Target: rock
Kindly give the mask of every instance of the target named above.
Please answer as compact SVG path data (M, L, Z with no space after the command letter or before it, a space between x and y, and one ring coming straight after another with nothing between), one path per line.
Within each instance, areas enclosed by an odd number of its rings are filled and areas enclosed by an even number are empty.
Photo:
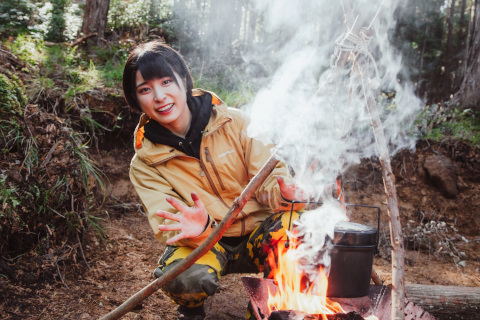
M458 195L459 191L457 185L457 178L456 169L449 159L443 156L435 155L427 156L424 163L424 169L426 170L428 179L429 179L433 186L437 188L445 197L450 198L454 198Z
M18 171L10 170L7 173L7 174L14 182L18 184L22 182L23 178L21 174Z

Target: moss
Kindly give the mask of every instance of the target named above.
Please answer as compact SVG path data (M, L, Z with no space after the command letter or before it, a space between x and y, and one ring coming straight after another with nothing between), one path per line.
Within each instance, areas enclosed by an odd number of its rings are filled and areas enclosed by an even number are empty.
M25 92L25 88L22 81L15 75L9 72L5 74L0 74L0 111L2 114L5 113L22 114L22 109L27 103L27 97Z

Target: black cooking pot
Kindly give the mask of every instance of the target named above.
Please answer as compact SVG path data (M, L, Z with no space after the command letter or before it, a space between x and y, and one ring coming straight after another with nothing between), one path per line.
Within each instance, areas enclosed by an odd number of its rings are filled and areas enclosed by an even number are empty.
M334 232L334 239L330 239L333 247L330 252L331 261L328 279L327 297L347 298L362 297L369 294L370 282L373 263L373 255L378 253L378 245L380 222L380 208L375 206L345 203L341 202L346 207L358 207L376 209L377 213L377 229L372 227L352 222L342 222L336 225ZM310 285L310 281L303 278L302 283L306 289ZM308 203L305 201L301 201L293 200L291 208L292 212L294 203ZM323 204L320 202L308 202L311 204ZM289 247L289 239L284 246ZM300 243L303 240L299 238ZM288 227L290 230L290 222Z
M334 248L330 251L331 261L331 266L328 278L328 283L327 296L347 298L367 296L369 292L371 275L373 262L373 256L377 250L378 233L376 229L362 224L350 222L342 222L336 225L332 242Z

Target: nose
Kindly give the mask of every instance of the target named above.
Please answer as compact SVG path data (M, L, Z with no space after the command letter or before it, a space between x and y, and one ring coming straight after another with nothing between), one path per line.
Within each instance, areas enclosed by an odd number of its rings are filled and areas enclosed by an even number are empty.
M154 96L155 101L159 102L164 100L166 97L165 91L161 88L156 88L155 91L155 98Z

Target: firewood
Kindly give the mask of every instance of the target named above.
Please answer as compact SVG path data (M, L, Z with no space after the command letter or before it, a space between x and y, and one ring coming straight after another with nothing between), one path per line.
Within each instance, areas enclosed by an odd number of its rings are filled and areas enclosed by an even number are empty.
M443 319L477 319L480 312L480 287L445 286L433 285L406 284L406 291L407 299L419 306L437 318L438 320Z

